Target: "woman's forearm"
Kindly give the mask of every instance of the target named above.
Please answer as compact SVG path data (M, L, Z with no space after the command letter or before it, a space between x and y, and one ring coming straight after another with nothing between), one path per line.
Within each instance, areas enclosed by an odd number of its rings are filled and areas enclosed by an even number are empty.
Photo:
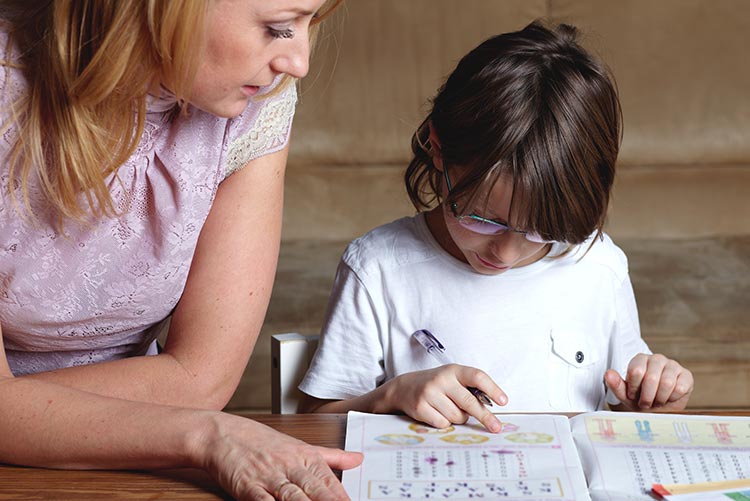
M0 462L33 466L84 469L186 467L199 467L203 461L199 452L202 448L200 444L211 422L219 412L192 410L105 397L37 380L2 377L0 382L0 435L14 440L0 440Z
M219 410L226 404L226 398L217 398L217 395L231 394L234 388L227 391L218 391L211 383L211 378L201 377L190 370L171 355L162 354L155 356L136 357L120 360L39 373L18 378L52 383L103 396L121 399L168 405Z

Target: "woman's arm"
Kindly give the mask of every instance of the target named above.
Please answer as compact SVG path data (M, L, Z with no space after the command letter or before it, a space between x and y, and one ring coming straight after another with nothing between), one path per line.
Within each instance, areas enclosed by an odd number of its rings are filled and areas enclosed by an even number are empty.
M200 419L210 414L206 411L194 411L192 415L177 409L107 398L42 381L12 376L7 361L0 327L0 432L0 436L14 438L0 441L0 462L50 467L87 468L125 468L130 467L197 466L195 459L191 457L191 442L197 442L201 428ZM163 425L168 422L173 424L168 428Z
M220 185L213 205L200 235L183 295L174 312L164 352L157 356L141 357L47 372L21 378L47 381L105 396L163 404L220 409L225 405L235 390L258 336L269 301L278 258L283 200L283 184L287 152L286 148L278 152L255 159L229 177Z
M22 465L77 469L150 469L164 467L198 467L206 470L234 497L242 499L268 499L269 495L281 498L303 490L311 500L347 499L342 487L329 468L348 469L360 463L362 455L308 445L254 421L214 411L188 409L110 398L30 378L13 378L7 364L0 330L0 438L0 462Z

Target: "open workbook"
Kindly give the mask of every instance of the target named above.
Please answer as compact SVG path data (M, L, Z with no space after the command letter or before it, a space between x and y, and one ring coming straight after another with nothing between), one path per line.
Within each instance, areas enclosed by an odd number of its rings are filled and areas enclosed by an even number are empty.
M365 458L361 467L343 472L342 483L353 500L386 499L455 499L556 500L654 500L650 493L653 484L678 484L750 478L750 417L729 417L610 412L600 411L571 417L541 414L497 415L502 423L502 432L491 434L478 421L437 430L403 416L381 415L349 412L345 449L364 452Z

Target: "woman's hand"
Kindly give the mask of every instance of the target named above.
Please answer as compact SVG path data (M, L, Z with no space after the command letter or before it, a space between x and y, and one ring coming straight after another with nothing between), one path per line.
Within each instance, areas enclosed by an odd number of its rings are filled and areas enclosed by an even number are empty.
M202 465L220 484L226 491L239 500L269 500L273 499L306 500L345 500L349 499L332 469L344 470L361 464L362 454L309 445L257 422L236 416L221 413L212 422L209 432L205 433L199 442L197 455L208 458Z
M617 398L621 401L620 405L612 406L614 410L637 411L679 411L685 409L689 398L694 388L694 381L692 373L675 361L660 354L647 355L638 353L630 362L627 371L626 379L622 379L616 371L609 369L605 374L605 382Z
M402 374L387 383L386 398L388 406L402 411L413 418L438 428L443 428L456 423L465 423L469 416L476 417L490 432L500 432L502 423L466 387L473 387L483 391L497 404L506 405L508 398L502 389L484 372L476 368L454 364L450 364L433 369Z

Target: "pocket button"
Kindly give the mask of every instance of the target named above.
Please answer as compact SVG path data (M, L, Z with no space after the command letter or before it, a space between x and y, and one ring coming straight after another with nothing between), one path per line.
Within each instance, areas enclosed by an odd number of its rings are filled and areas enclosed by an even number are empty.
M583 362L584 360L584 353L581 351L577 351L575 355L575 359L579 364Z

